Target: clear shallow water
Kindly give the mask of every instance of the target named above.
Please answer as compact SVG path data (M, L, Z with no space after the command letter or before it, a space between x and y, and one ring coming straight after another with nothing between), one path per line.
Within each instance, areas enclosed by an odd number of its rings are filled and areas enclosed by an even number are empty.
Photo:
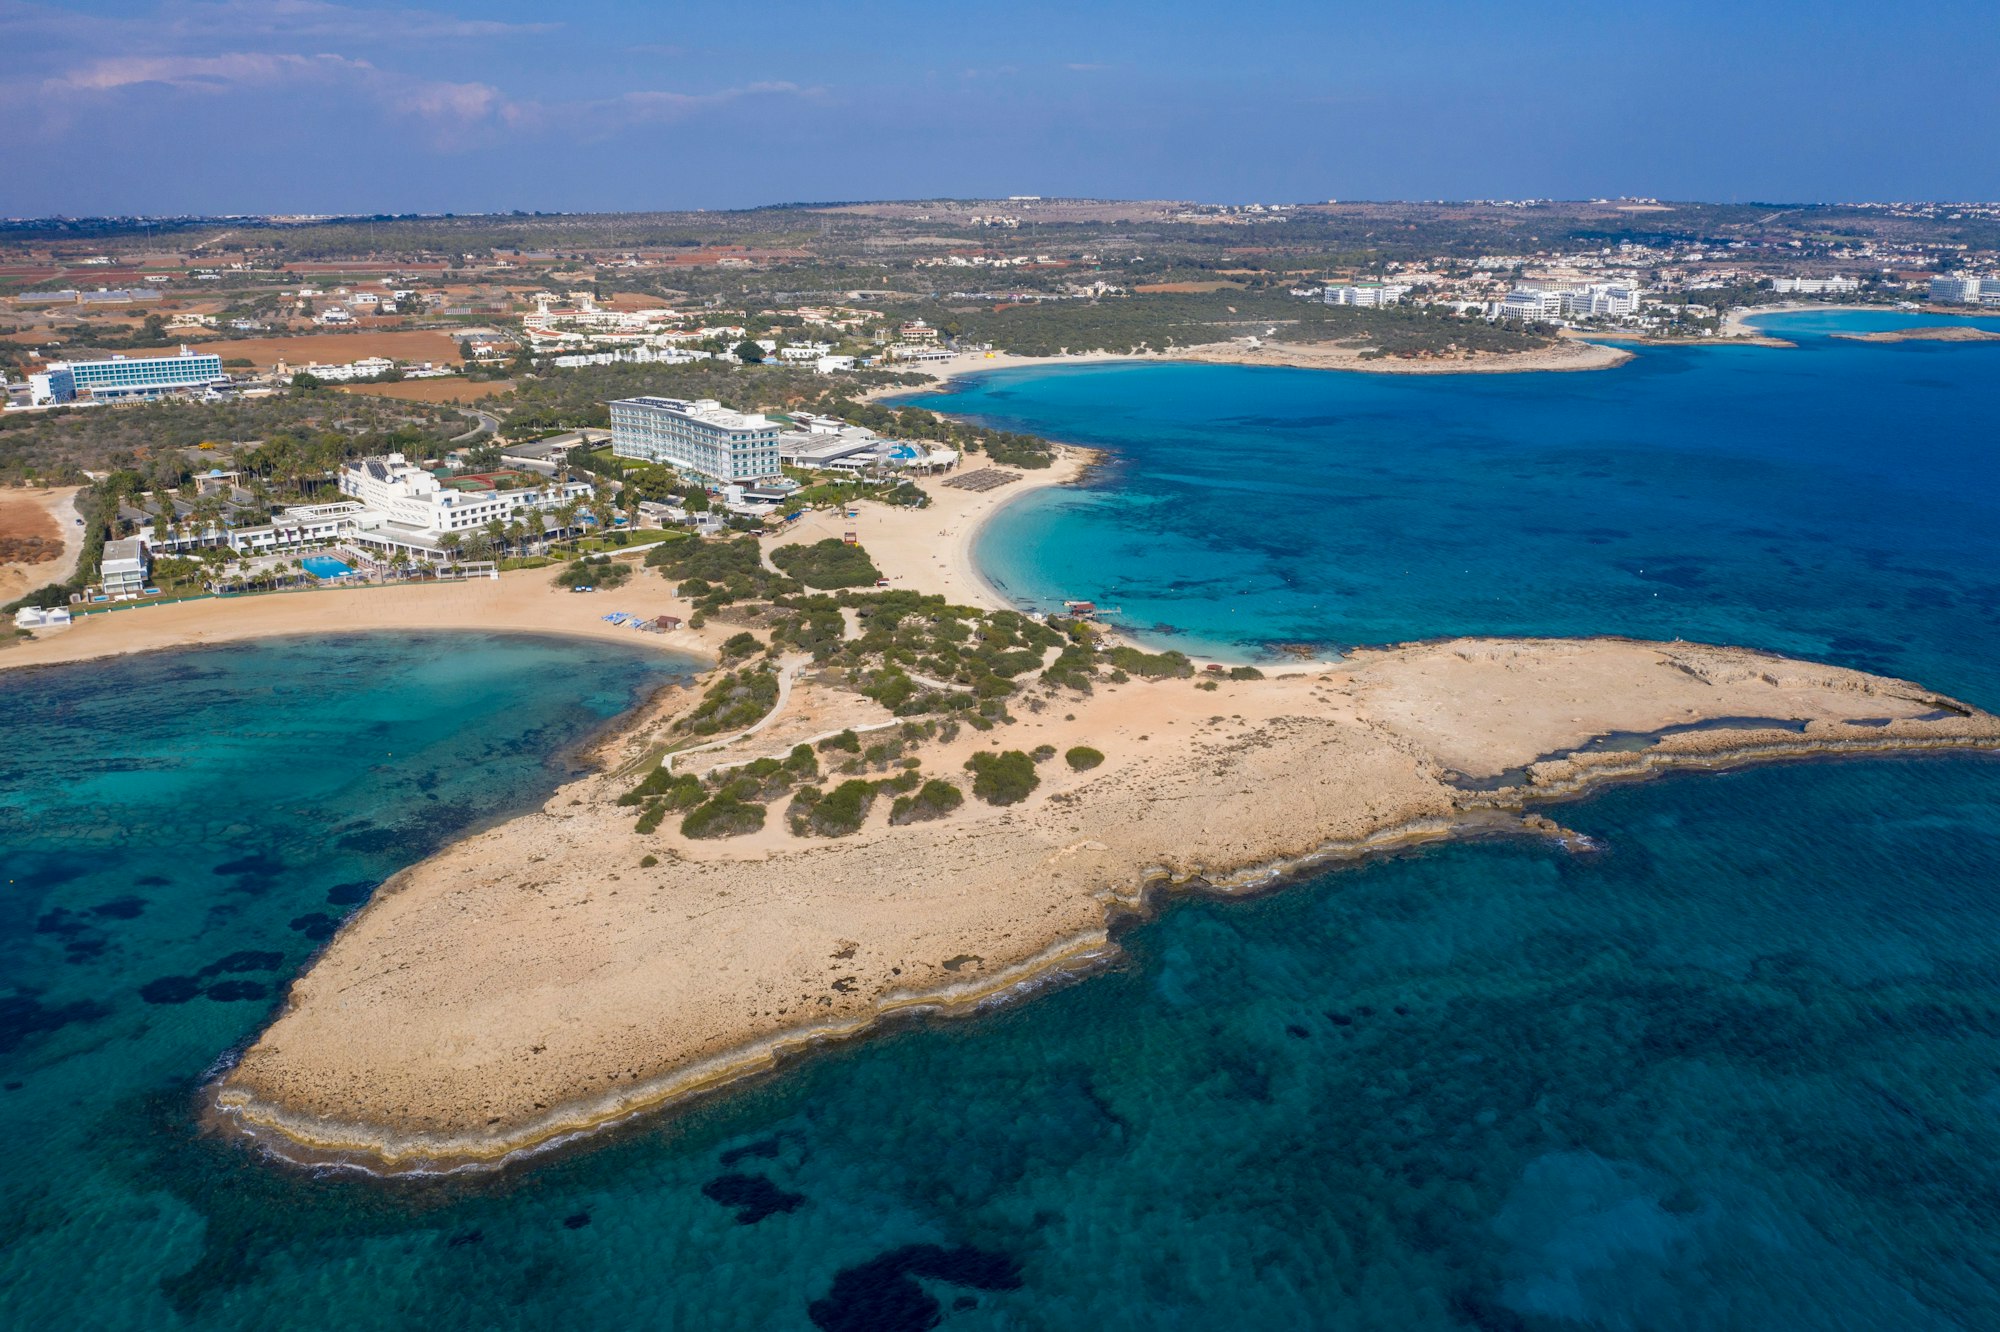
M1560 813L1608 849L1576 858L1537 842L1458 845L1326 876L1253 902L1184 902L1126 937L1129 966L972 1022L899 1029L603 1144L496 1180L401 1188L283 1174L193 1134L190 1093L212 1057L254 1031L325 925L388 873L475 821L534 800L557 779L542 761L658 675L607 649L502 638L453 652L454 639L351 639L161 656L0 679L0 859L11 882L0 905L1 1091L0 1304L22 1325L224 1329L335 1325L375 1328L1000 1328L1659 1329L1985 1329L2000 1317L2000 762L1961 758L1771 768L1617 789ZM1982 631L1958 592L1941 608L1906 601L1904 535L1970 546L1955 588L2000 577L1973 533L1886 528L1880 558L1839 566L1862 592L1897 608L1868 627L1905 662L1970 672L1946 685L1994 703L1961 636ZM1703 614L1749 615L1719 579L1690 590ZM1901 348L1873 348L1855 373L1899 373ZM1820 613L1793 581L1790 614ZM1831 503L1867 508L1829 481Z
M1003 510L983 533L977 558L1010 595L1042 609L1076 596L1121 609L1117 621L1160 643L1254 658L1275 642L1382 643L1450 633L1621 634L1741 643L1915 677L1944 690L2000 704L2000 448L1995 447L1993 391L2000 383L2000 344L1861 344L1826 334L1943 322L1939 317L1875 313L1773 317L1765 327L1800 340L1799 348L1642 348L1637 360L1607 372L1525 375L1392 376L1196 365L1135 365L1004 372L970 378L924 405L1107 449L1111 464L1085 489L1038 492Z

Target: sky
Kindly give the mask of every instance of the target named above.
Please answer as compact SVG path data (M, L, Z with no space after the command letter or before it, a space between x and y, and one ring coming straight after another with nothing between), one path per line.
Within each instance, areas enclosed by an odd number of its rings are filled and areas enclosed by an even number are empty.
M1630 196L1756 202L2000 198L2000 3L1995 0L1366 0L1010 0L1006 3L744 0L434 0L423 8L288 0L0 0L0 216L733 208L768 203L1028 194L1221 202Z

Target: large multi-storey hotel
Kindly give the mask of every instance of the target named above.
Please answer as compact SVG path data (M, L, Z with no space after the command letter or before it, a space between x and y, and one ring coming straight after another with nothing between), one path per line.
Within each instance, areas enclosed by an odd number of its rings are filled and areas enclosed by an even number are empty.
M178 355L140 358L115 356L107 360L80 362L50 362L44 370L30 377L31 401L36 405L66 403L85 397L99 401L131 397L147 397L174 392L196 391L228 384L219 355L195 353L183 346Z
M665 464L719 483L747 482L781 474L777 423L764 416L728 410L712 399L691 401L649 396L615 401L609 404L613 452L616 456Z
M398 452L344 463L337 474L340 491L383 518L382 530L406 532L414 544L428 544L450 532L469 534L496 520L506 524L527 513L552 510L573 499L586 499L593 493L591 485L580 482L560 482L529 473L509 471L441 477L413 464ZM376 530L363 522L362 532Z

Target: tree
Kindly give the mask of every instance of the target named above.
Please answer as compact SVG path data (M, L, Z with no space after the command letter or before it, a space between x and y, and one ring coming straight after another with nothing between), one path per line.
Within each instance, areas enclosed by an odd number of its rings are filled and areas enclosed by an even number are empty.
M734 355L745 364L760 364L764 359L763 349L754 341L746 339L734 347Z
M497 518L488 520L484 527L484 531L492 548L498 549L503 546L506 535L506 526Z
M463 538L459 532L448 532L439 539L439 547L445 552L447 556L455 561L457 555L463 543Z

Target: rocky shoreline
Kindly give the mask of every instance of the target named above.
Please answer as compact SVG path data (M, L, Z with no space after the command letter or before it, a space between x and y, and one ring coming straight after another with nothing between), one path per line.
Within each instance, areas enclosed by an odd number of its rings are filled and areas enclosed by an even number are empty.
M964 1015L1117 958L1113 928L1176 892L1255 893L1332 865L1451 838L1508 831L1562 838L1568 830L1522 810L1660 771L1833 756L2000 748L2000 719L1905 683L1738 650L1609 640L1455 640L1370 652L1309 675L1229 683L1227 694L1172 679L1102 690L1064 720L1022 724L1090 738L1114 757L1099 771L1050 778L1028 803L916 827L871 826L843 841L747 850L639 838L604 808L616 784L593 776L563 789L546 809L443 852L387 884L294 988L285 1012L206 1093L208 1123L287 1162L394 1174L494 1168L777 1068L784 1060L902 1018ZM1584 751L1595 736L1660 732L1639 752ZM1494 775L1511 769L1526 776L1492 791L1454 787L1451 774ZM1784 718L1785 727L1683 729L1733 717ZM665 859L651 874L632 870L649 845Z

